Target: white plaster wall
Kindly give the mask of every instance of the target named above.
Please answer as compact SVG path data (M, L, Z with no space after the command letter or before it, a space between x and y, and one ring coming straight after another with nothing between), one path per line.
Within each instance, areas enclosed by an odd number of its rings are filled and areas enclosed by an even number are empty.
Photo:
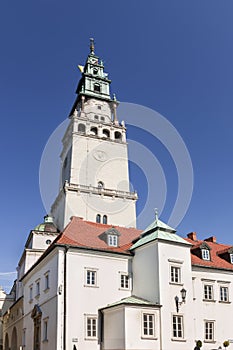
M146 299L152 302L161 304L161 329L162 335L161 345L163 350L184 350L188 347L193 348L195 344L194 343L193 318L192 313L192 280L191 267L190 250L189 246L177 245L173 243L167 243L163 241L158 241L150 243L135 250L135 255L133 261L133 274L134 278L133 285L133 294ZM180 290L184 287L187 291L187 302L181 306L179 313L183 315L184 319L184 341L178 341L172 340L172 315L176 313L176 307L174 299L176 295L181 299ZM182 275L181 280L181 284L174 284L170 283L170 266L174 263L181 267Z
M125 349L129 350L133 350L137 349L142 350L160 350L160 328L159 311L151 308L134 307L125 307L125 332L126 344ZM155 320L155 339L149 339L143 338L142 333L142 326L143 328L142 320L142 316L143 312L145 313L149 312L154 314Z
M123 308L121 307L120 307L112 309L108 309L104 311L104 349L107 350L121 349L125 349L125 338L126 334L125 329L125 313Z
M51 242L55 239L57 235L56 234L38 233L34 233L33 236L33 244L32 248L35 249L41 249L45 250L51 245L46 243L47 240L51 240Z
M89 221L96 222L96 215L99 214L103 215L106 214L108 218L108 224L130 227L136 227L136 201L132 200L126 200L119 198L103 197L97 194L88 194L80 193L69 191L66 195L66 200L65 219L64 226L66 226L70 220L71 216L78 216L83 218Z
M152 308L136 306L128 306L120 305L110 309L106 309L103 311L104 315L104 350L113 350L117 349L122 350L155 350L160 349L160 329L159 310ZM143 326L142 321L143 313L149 313L154 314L155 320L155 337L152 339L148 339L143 336L142 332Z
M105 185L105 188L120 190L125 191L129 191L128 157L127 152L127 145L124 143L113 142L106 140L99 139L95 137L90 137L74 134L73 137L73 141L71 165L71 175L70 182L72 183L98 187L98 181L103 181ZM101 158L97 158L101 151Z
M133 259L133 294L155 303L159 303L159 272L158 249L157 242L153 242L138 248L134 251L135 255Z
M97 340L85 340L85 315L97 315L98 309L130 295L131 291L129 290L120 290L120 272L128 272L130 268L128 258L123 256L110 257L106 255L97 255L93 253L87 253L75 251L68 251L67 270L67 322L69 326L67 330L67 348L72 348L72 338L78 338L78 349L86 350L98 349ZM97 287L91 287L85 286L85 268L94 268L97 272Z
M158 281L160 288L160 302L162 306L161 311L161 332L163 336L161 341L163 350L180 350L193 349L195 345L194 339L193 316L193 306L192 301L193 297L192 292L192 277L191 268L190 247L176 244L171 244L164 242L159 242L158 246L159 262L159 281ZM180 289L185 288L187 292L186 299L186 303L183 303L180 307L179 314L183 315L184 325L184 337L183 341L174 340L172 337L172 315L177 314L175 302L175 296L178 296L180 301L181 299ZM181 284L173 284L170 280L170 265L180 266L181 270Z
M43 322L44 318L48 318L48 342L42 342L42 349L49 349L53 350L57 349L57 340L60 336L57 327L57 303L58 295L57 297L58 287L58 273L59 269L58 264L58 256L54 252L48 256L30 272L28 276L27 275L23 281L24 287L24 322L23 326L26 330L26 345L25 349L31 350L33 347L34 325L33 320L31 317L31 313L35 305L38 304L42 311L41 327L42 335L42 341L43 339ZM45 291L45 275L48 271L49 277L50 288ZM40 279L40 295L38 296L35 295L36 288L35 284L38 279ZM29 288L32 284L33 288L33 298L34 299L30 300Z
M232 328L233 320L233 275L231 271L215 270L207 268L193 267L193 272L192 274L194 279L193 288L194 291L193 296L193 315L194 321L195 339L201 339L203 342L202 350L208 350L222 346L223 341L230 339L233 339L233 332ZM204 342L204 320L210 320L215 321L215 343L210 343ZM204 284L212 284L214 289L214 301L203 301L203 289ZM229 303L220 302L220 286L227 286L229 289ZM229 348L231 349L232 344Z

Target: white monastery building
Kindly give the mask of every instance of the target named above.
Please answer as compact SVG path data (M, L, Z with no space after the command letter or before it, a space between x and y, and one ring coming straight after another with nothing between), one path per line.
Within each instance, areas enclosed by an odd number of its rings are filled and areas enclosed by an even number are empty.
M101 60L95 55L93 39L91 40L90 51L84 67L80 67L82 75L77 88L77 97L70 114L70 122L62 141L60 190L52 206L50 215L45 217L44 222L33 229L30 233L17 267L18 277L7 300L9 304L3 314L3 349L10 350L194 350L197 341L201 339L203 350L222 349L224 341L230 340L229 349L233 349L233 277L233 246L217 243L215 236L200 241L194 232L188 234L186 238L177 235L175 230L159 220L157 213L153 223L143 231L136 229L136 208L137 194L130 192L125 122L119 122L117 116L118 100L110 95L110 81Z

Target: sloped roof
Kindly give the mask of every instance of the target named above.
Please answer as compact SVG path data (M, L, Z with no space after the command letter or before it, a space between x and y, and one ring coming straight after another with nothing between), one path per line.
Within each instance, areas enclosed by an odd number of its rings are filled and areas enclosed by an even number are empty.
M77 217L72 217L70 222L55 242L55 243L60 244L64 244L71 245L77 247L83 247L92 249L103 250L121 253L130 254L128 250L132 244L132 241L136 238L140 236L141 230L133 228L119 227L121 226L103 224L87 221ZM118 238L118 247L111 247L101 238L101 234L114 227L120 234Z
M188 238L185 238L185 240L193 245L192 249L191 250L191 261L192 265L214 268L233 270L233 264L232 264L228 261L222 257L220 255L229 250L232 246L228 245L221 244L216 242L212 242L208 241L208 245L210 249L210 254L211 260L204 260L199 256L195 255L194 252L197 248L201 249L201 245L206 242L202 240L196 240L194 241Z
M154 307L152 306L159 306L159 304L155 304L145 299L137 297L138 296L131 295L133 296L126 297L120 300L107 305L107 306L102 309L109 308L120 305L137 305L142 306L142 305Z
M187 246L187 241L185 240L181 237L176 234L176 230L172 228L160 220L156 217L154 221L143 231L139 240L133 244L130 250L133 250L138 247L155 240L158 239L171 242L178 243L186 244Z

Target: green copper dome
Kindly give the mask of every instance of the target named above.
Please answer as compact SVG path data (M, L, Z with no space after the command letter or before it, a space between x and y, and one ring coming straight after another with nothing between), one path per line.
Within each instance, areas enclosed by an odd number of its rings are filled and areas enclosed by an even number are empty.
M34 228L35 231L44 232L46 232L57 233L58 231L53 222L53 218L51 216L47 215L44 218L44 222L38 225Z

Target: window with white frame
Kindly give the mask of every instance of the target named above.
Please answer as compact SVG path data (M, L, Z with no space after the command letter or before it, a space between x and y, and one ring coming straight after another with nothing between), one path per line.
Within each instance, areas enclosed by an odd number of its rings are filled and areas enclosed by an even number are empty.
M33 285L29 286L29 301L30 303L33 299Z
M43 341L48 341L48 318L47 318L43 320Z
M204 337L205 341L210 342L214 341L214 321L205 321L204 327L205 327L204 333Z
M90 269L86 269L86 285L89 286L96 286L97 284L97 271L93 269L94 270Z
M39 296L40 294L40 280L37 280L36 283L36 296Z
M25 347L26 345L26 328L24 328L22 334L22 346Z
M127 274L121 274L120 277L120 283L121 289L129 289L129 275Z
M224 302L228 302L229 300L229 294L228 287L226 286L220 286L220 301Z
M233 263L233 254L230 254L230 261L232 265Z
M109 233L108 238L108 245L111 246L117 247L118 245L118 239L117 235L110 235Z
M97 316L93 315L87 315L86 318L86 339L97 339Z
M207 249L202 249L202 259L205 260L210 260L210 251Z
M179 315L173 315L172 318L172 322L173 338L178 339L183 339L184 337L183 320L183 316Z
M50 288L49 273L50 272L46 272L44 276L45 280L44 278L45 288L45 290L48 290Z
M213 285L207 284L205 284L204 287L204 300L214 300Z
M170 281L173 283L181 283L181 268L177 266L171 266L170 269Z
M154 314L147 313L143 313L143 337L155 337L155 318Z

